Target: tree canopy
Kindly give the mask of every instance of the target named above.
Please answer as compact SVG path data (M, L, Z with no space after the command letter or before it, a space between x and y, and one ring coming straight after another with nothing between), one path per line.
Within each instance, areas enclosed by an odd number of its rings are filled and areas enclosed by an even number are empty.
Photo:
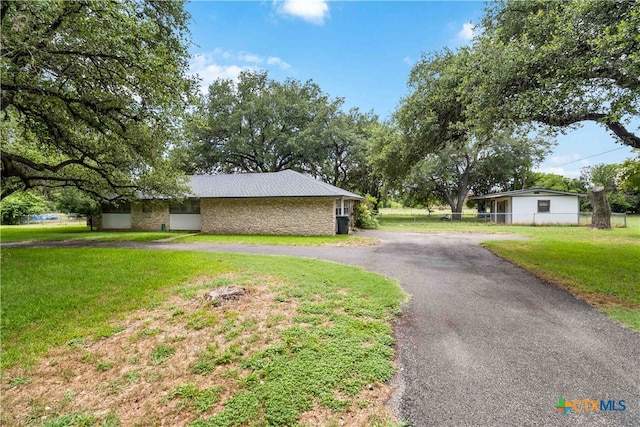
M182 159L187 172L211 173L222 172L274 172L291 169L303 172L329 183L355 191L366 189L372 181L366 164L367 140L373 125L377 124L377 117L370 113L361 113L357 108L346 112L342 111L343 100L339 98L333 99L323 92L317 84L310 80L304 83L291 78L281 82L271 79L265 71L246 71L239 74L238 81L219 79L214 82L191 115L189 121L189 140Z
M622 143L636 148L640 147L640 135L635 128L640 110L640 2L624 0L574 0L562 1L531 0L527 1L500 1L490 6L482 22L482 31L471 48L477 59L477 65L468 76L467 90L476 94L468 112L484 119L489 126L499 122L538 123L561 129L586 121L594 121L606 127Z
M464 48L456 52L447 50L423 56L410 72L409 85L411 92L402 102L395 115L399 133L396 138L388 138L380 152L385 153L382 163L387 179L391 182L402 183L413 192L418 189L425 197L433 193L449 204L454 213L462 212L466 196L472 191L476 194L483 194L495 188L510 189L519 189L526 183L528 173L548 154L551 144L546 139L529 137L522 130L494 122L491 127L484 127L478 117L470 113L474 98L474 92L468 92L469 78L475 78L473 72L479 61L471 49Z
M310 81L303 84L296 80L289 79L282 83L269 79L267 72L243 71L239 76L238 81L218 79L211 85L199 108L191 117L192 140L190 157L192 170L203 172L275 172L285 169L308 170L310 162L319 162L324 153L322 141L320 136L329 117L337 108L336 102L332 103L316 84Z
M3 1L1 7L1 52L0 63L2 152L2 196L34 187L76 187L99 198L129 197L137 191L166 193L179 189L176 170L165 158L166 150L175 142L180 117L194 88L194 82L185 77L188 65L188 15L179 1L123 0L119 1L77 0L46 2Z

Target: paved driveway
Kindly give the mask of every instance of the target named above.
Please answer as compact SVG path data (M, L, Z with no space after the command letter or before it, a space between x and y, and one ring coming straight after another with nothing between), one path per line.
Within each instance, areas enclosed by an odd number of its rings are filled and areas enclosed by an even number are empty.
M381 239L382 245L362 248L326 248L189 244L135 244L160 249L186 249L308 256L360 266L396 279L412 297L395 327L399 357L399 372L395 379L397 387L392 403L401 418L414 426L445 425L453 426L564 425L640 426L640 335L617 324L565 292L538 279L480 247L478 243L489 238L514 238L499 235L368 232L364 234ZM620 400L624 400L626 411L572 411L565 416L554 408L560 396L566 400L613 400L617 409L621 409ZM593 403L579 403L577 408L591 408Z

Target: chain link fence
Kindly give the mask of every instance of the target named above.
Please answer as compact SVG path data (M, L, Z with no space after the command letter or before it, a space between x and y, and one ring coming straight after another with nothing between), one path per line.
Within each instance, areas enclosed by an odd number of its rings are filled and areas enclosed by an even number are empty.
M492 223L510 225L576 225L587 226L591 225L592 212L568 213L548 213L517 215L510 213L480 213L476 211L466 210L461 213L454 213L450 210L441 209L429 211L425 209L409 208L383 208L378 213L379 220L382 224L386 218L391 219L406 218L407 221L414 222L457 221L469 223ZM611 213L611 227L620 228L627 227L627 213Z
M65 225L85 225L87 220L85 216L74 214L52 213L44 213L46 214L30 215L22 215L20 218L20 225L27 225L38 224L45 225L52 225L56 224Z

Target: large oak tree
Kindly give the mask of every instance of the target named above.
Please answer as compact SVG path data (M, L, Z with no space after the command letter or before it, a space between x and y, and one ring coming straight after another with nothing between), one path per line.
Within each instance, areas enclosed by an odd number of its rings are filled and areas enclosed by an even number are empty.
M472 49L464 48L456 52L446 51L424 56L412 69L409 80L410 94L403 100L395 116L400 132L398 137L390 139L380 151L385 153L384 170L389 181L403 184L412 191L419 189L426 194L434 193L449 204L454 215L462 212L466 196L472 191L477 195L499 188L505 190L522 188L533 168L542 161L549 151L550 143L542 138L532 138L520 129L515 129L497 122L485 127L480 117L471 113L470 107L475 101L475 92L467 90L472 78L477 78L472 71L476 68L479 60Z
M192 113L189 125L191 134L187 169L199 172L275 172L287 169L306 171L321 160L325 153L321 136L331 115L337 110L339 101L332 102L312 80L305 83L292 79L281 82L270 79L266 72L243 71L237 81L220 79L211 84L198 109Z
M588 0L549 1L545 0L511 1L504 0L490 5L482 23L482 31L475 41L472 48L478 59L477 65L468 76L467 90L476 94L468 112L483 121L485 125L492 126L497 122L538 123L562 130L585 121L593 121L605 127L622 143L636 148L640 148L640 134L637 129L640 112L640 2L624 0Z
M1 99L0 123L2 134L2 196L33 187L75 187L101 198L129 197L138 191L167 193L178 189L175 170L166 160L166 151L176 139L180 116L194 87L194 82L185 77L188 65L188 15L179 1L121 0L117 1L89 0L28 2L3 0L1 6L1 50L0 65Z

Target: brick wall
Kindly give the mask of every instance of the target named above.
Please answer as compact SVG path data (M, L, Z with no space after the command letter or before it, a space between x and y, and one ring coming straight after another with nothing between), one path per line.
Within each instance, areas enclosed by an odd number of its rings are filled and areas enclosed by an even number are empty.
M218 234L252 234L297 235L335 235L335 200L330 198L284 198L282 199L201 199L202 232Z
M132 230L147 231L160 231L162 224L165 224L166 228L169 229L169 206L167 201L146 201L142 203L133 203L131 206L131 220ZM147 203L151 208L151 212L143 212L143 203Z

